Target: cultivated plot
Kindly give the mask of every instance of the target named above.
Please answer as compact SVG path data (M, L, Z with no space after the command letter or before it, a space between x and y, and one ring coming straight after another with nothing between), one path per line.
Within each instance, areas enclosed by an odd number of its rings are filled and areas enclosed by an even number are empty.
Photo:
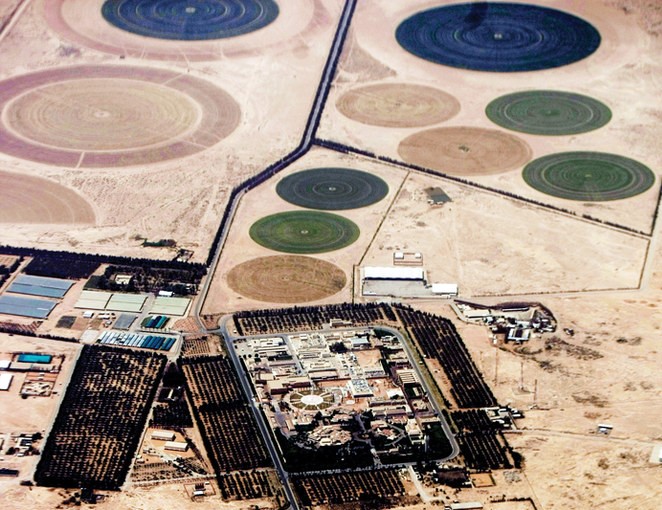
M494 2L475 2L440 7L418 12L401 23L396 32L397 41L408 51L419 57L438 64L480 71L503 72L532 71L560 67L585 58L597 49L601 40L599 32L589 23L566 12L532 5Z
M0 105L2 120L0 127L0 151L23 159L69 167L111 167L153 163L194 154L219 142L236 128L241 116L239 106L229 94L203 80L160 69L108 66L79 66L35 72L6 80L1 84Z
M249 234L254 241L267 248L286 253L305 254L321 253L344 248L357 240L360 232L358 226L349 220L337 215L315 211L289 211L291 212L280 213L262 218L252 225Z

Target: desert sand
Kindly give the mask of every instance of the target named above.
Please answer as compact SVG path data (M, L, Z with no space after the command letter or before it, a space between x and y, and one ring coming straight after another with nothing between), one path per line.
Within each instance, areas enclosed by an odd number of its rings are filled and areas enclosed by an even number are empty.
M577 202L551 197L529 187L521 177L523 158L501 172L466 175L467 185L422 174L386 162L315 148L276 177L242 197L222 252L203 313L219 313L284 304L251 300L227 286L228 273L240 263L275 253L253 242L247 234L251 224L269 213L300 209L279 199L274 188L281 177L302 169L329 166L354 168L375 173L390 185L387 197L372 206L340 213L360 226L359 240L344 249L313 256L341 268L348 280L343 289L315 304L358 300L357 265L389 264L395 248L422 251L432 279L459 282L461 296L488 303L525 298L543 302L556 315L561 329L553 335L533 339L522 349L492 345L486 328L457 323L470 351L500 401L521 408L527 416L507 439L525 458L525 469L509 481L499 473L495 489L467 491L460 499L483 501L490 510L525 508L488 502L493 494L532 498L538 509L657 509L662 495L662 471L648 462L652 448L662 441L659 426L662 410L659 337L662 320L662 252L660 223L653 227L660 189L660 153L662 18L661 7L647 0L545 0L532 3L565 10L590 21L601 32L602 44L592 56L565 67L529 73L483 73L436 65L404 52L392 35L401 20L422 9L455 2L448 0L360 2L316 136L400 161L400 142L426 129L455 128L501 131L524 141L534 158L561 151L605 151L624 155L646 164L657 175L655 186L634 198L609 202ZM70 223L35 222L29 204L21 221L2 224L2 244L159 258L171 257L167 250L141 248L137 237L175 239L180 246L194 250L194 261L204 261L231 189L292 150L300 140L341 8L341 1L281 1L286 15L260 33L216 43L155 42L105 26L99 18L99 0L30 1L0 40L3 57L0 79L6 80L36 72L80 66L136 66L189 76L226 92L240 107L239 123L225 138L183 158L118 167L54 166L0 153L0 175L23 175L26 183L43 178L54 189L62 185L81 202L77 213L64 217ZM571 91L596 98L612 109L612 121L601 129L580 135L549 137L507 132L491 123L483 112L488 102L504 94L537 88ZM436 89L460 107L416 125L396 121L394 126L342 113L349 94L365 86L398 88L405 84ZM150 489L133 489L111 497L113 507L153 509L190 502L180 485ZM3 495L22 508L55 506L67 496L57 490L19 487L15 480L2 484ZM574 212L566 215L474 187L472 183L498 189ZM430 207L422 190L429 186L442 187L453 201L440 207ZM452 310L441 300L419 300L415 306L453 318ZM609 437L595 434L599 422L615 426ZM584 214L628 228L614 228L581 218ZM185 128L170 135L174 142L191 132ZM426 111L425 105L411 105L409 112ZM577 331L572 338L561 331L565 326ZM10 7L1 7L0 18L5 20ZM394 105L388 97L380 113Z

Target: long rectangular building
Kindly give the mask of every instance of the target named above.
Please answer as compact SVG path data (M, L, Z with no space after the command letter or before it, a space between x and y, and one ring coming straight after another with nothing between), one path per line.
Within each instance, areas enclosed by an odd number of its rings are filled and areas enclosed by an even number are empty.
M20 274L8 288L8 292L37 296L56 298L62 298L76 281L56 278L32 276Z
M420 267L381 267L367 266L362 269L363 275L363 279L390 280L418 280L425 281L425 270Z

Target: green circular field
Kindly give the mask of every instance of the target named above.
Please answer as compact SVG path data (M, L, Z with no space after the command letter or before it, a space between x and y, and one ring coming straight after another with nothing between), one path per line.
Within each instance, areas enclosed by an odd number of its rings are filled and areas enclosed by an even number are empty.
M655 174L646 166L634 160L614 154L595 152L566 152L541 157L528 164L523 171L523 177L527 184L539 191L560 198L579 201L608 201L629 198L648 190L655 183Z
M380 178L367 172L346 168L327 168L309 169L291 174L279 181L276 187L277 194L288 202L303 207L320 210L342 210L359 208L374 204L384 198L388 193L389 189L387 183Z
M536 90L514 93L502 96L490 102L486 108L486 114L491 121L500 126L515 131L538 135L557 136L578 134L598 129L608 123L612 116L611 111L606 105L590 97L578 94L551 90Z
M358 239L360 231L357 225L351 221L338 215L316 211L291 211L268 216L259 220L252 225L249 232L251 238L259 244L267 248L285 253L304 254L320 253L332 251L346 247Z

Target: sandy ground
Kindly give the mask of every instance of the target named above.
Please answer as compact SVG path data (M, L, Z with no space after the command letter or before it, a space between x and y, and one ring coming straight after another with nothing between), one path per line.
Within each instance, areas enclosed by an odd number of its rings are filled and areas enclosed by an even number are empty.
M411 173L370 247L364 265L391 265L394 250L422 252L429 282L458 282L461 297L480 295L561 292L637 287L646 252L647 240L543 209L522 204L495 194L476 192L465 187L447 183L423 175ZM440 185L453 201L440 206L432 206L427 203L426 188Z
M385 2L360 4L353 21L353 42L347 49L338 79L327 104L319 136L397 159L399 143L421 129L365 127L365 124L344 117L334 105L343 94L360 86L379 83L409 83L436 87L450 94L460 101L460 113L439 126L444 127L462 126L495 129L484 113L485 106L493 99L507 93L538 88L565 90L592 96L608 105L612 109L613 119L608 125L596 131L574 136L546 137L515 133L532 148L534 158L561 151L593 150L617 153L641 161L659 175L662 156L656 149L662 112L656 97L661 86L662 66L657 57L662 49L662 39L648 34L642 24L652 25L662 17L655 2L626 2L550 0L532 3L565 10L590 20L602 34L602 45L589 58L561 68L531 73L489 73L461 70L429 63L402 50L392 35L401 20L421 9L456 2L424 0L413 2ZM534 199L648 232L659 189L659 180L653 188L632 200L586 204L547 196L527 186L521 177L521 167L498 175L471 176L473 181ZM612 4L630 5L628 13ZM657 13L657 18L646 19L648 11Z
M2 242L7 244L168 259L172 254L167 250L142 248L134 236L138 235L155 240L172 237L181 246L194 250L194 261L204 261L231 188L293 149L298 143L333 33L339 1L321 3L307 2L298 12L301 18L281 16L278 25L262 32L242 37L240 42L229 40L224 44L237 49L241 46L252 49L246 52L227 50L215 60L194 62L157 60L128 56L120 63L168 69L208 81L226 91L241 105L241 120L237 129L227 138L200 153L179 160L123 168L70 170L34 163L0 154L0 170L47 178L74 190L93 207L96 219L95 225L17 223L3 226ZM44 5L54 9L57 2L31 2L0 45L3 56L0 79L57 66L88 64L119 64L117 55L95 51L77 41L63 37L46 22L43 11ZM80 25L93 27L94 16L86 1L85 8L80 10ZM116 40L105 39L109 44L122 38L116 33Z
M0 333L0 359L11 359L11 352L31 352L65 356L61 371L58 375L50 397L31 397L24 399L20 397L20 389L27 374L15 372L9 391L0 392L0 434L41 432L46 437L58 410L59 404L71 376L80 348L78 344L39 339L33 339ZM5 444L2 449L2 458L1 467L19 470L19 478L0 478L0 498L6 502L11 501L14 508L36 508L44 502L41 495L38 503L31 502L33 494L23 487L19 487L19 480L30 480L39 458L35 456L16 457L4 455L10 444ZM43 448L44 443L43 439L37 447ZM46 498L50 497L50 493L44 493ZM22 507L21 502L25 502L26 506Z
M265 216L276 212L302 209L281 199L275 191L278 180L296 171L321 167L344 167L371 172L386 181L389 187L389 193L384 199L370 206L358 209L333 212L347 218L357 224L361 232L358 240L346 248L313 256L339 266L347 274L347 284L341 292L314 303L333 303L351 300L353 265L359 263L405 177L407 172L365 160L358 161L354 158L322 149L314 149L276 178L251 191L243 197L237 210L233 224L224 249L207 299L202 313L217 313L264 307L265 303L248 299L232 291L227 285L227 275L231 269L242 262L261 256L282 254L257 245L249 236L248 232L252 223Z
M341 267L349 277L360 262L390 263L392 246L421 248L435 281L455 280L468 295L555 292L549 296L532 295L554 311L561 325L578 331L545 349L544 339L532 339L526 353L495 349L482 326L460 326L463 337L501 402L509 402L527 412L519 434L509 434L510 443L524 454L527 463L520 482L507 482L497 476L496 489L466 492L460 499L488 501L490 494L533 497L538 509L657 509L662 495L662 471L647 462L653 445L662 441L659 428L662 408L659 343L662 299L662 251L659 224L650 248L639 291L626 289L638 286L647 241L439 180L411 175L389 166L315 149L281 175L311 167L334 165L372 171L387 181L391 191L383 201L364 209L341 212L361 227L361 238L349 248L318 256ZM42 16L43 2L32 2L1 43L1 79L43 69L76 64L118 64L145 65L192 74L224 89L242 106L241 124L228 138L201 153L176 161L118 169L60 169L0 155L0 171L43 177L74 190L93 207L95 226L13 224L2 227L2 243L150 257L167 257L169 252L141 249L133 237L172 238L195 251L195 260L203 260L232 187L291 150L300 138L339 12L340 0L307 3L304 23L292 16L287 26L265 38L246 36L211 61L153 60L130 55L120 62L115 51L97 51L53 29ZM537 157L565 150L596 150L619 153L647 164L659 177L662 155L659 150L661 68L660 7L650 0L547 0L534 3L570 11L591 21L602 32L602 44L593 56L563 68L531 73L486 74L437 66L414 57L400 49L392 35L399 21L422 8L455 2L448 0L359 2L346 51L322 120L319 136L395 158L400 142L420 129L375 127L346 118L333 106L341 95L361 85L408 82L441 89L460 101L460 113L439 125L495 129L484 114L485 105L498 96L523 89L551 88L587 94L608 104L614 115L608 126L589 134L549 138L520 134ZM205 314L266 306L228 291L225 274L239 262L272 253L249 240L248 229L257 218L277 211L297 209L277 198L274 178L242 199L205 307ZM648 232L660 185L631 200L587 204L556 199L527 187L518 168L502 174L472 177L477 182ZM112 497L113 508L169 508L174 501L189 506L181 485L131 490ZM55 507L63 498L60 490L20 488L14 479L0 485L6 500L20 508ZM430 183L444 188L455 201L437 209L429 208L420 191ZM416 302L416 306L452 317L449 308L440 301ZM596 424L607 422L615 427L609 438L595 435ZM351 283L343 291L319 303L351 300ZM42 417L28 412L16 414L26 427L25 417ZM490 504L493 510L521 508ZM94 27L94 16L79 23Z

